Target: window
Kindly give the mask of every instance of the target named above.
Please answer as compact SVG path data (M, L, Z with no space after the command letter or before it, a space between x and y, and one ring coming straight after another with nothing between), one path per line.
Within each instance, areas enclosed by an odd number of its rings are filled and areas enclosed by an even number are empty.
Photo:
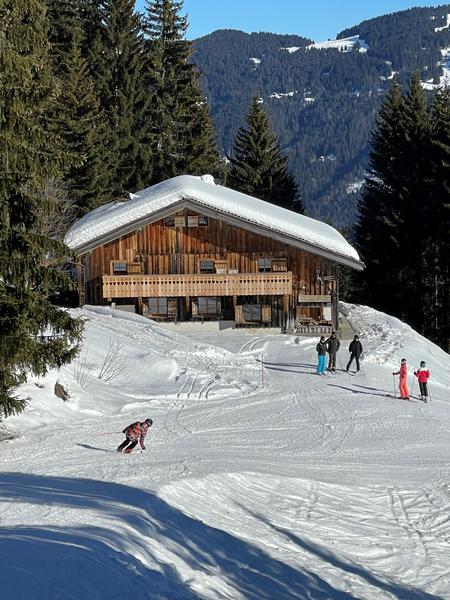
M199 263L199 269L200 273L213 273L215 272L215 268L214 261L212 260L200 260Z
M216 260L215 263L215 272L218 274L226 274L227 272L227 261L225 260Z
M287 270L287 259L285 258L273 258L272 261L272 272L286 272Z
M112 261L112 274L114 275L118 275L127 274L128 271L126 262L116 261Z
M262 310L261 304L243 305L243 318L245 322L261 322Z
M220 302L217 297L198 297L198 310L199 314L204 315L215 315L219 314L220 308L219 310Z
M199 216L198 219L198 225L201 226L208 226L208 217L204 216Z
M168 299L165 297L161 297L159 298L149 298L148 301L149 312L153 315L167 316L168 312Z
M164 219L164 223L165 227L174 227L175 225L175 217L168 217Z
M271 258L258 258L258 272L271 272L272 260Z

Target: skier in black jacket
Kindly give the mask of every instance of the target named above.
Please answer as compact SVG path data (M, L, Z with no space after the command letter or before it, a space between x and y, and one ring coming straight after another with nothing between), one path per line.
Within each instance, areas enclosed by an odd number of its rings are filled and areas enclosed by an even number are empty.
M316 347L316 351L318 355L318 359L317 372L318 375L325 375L326 358L327 346L325 336L321 336L320 340Z
M327 351L329 355L328 370L334 372L336 371L336 354L340 347L340 342L335 332L332 332L331 336L326 340L327 347Z
M347 373L354 359L356 360L357 374L360 370L360 365L359 360L361 355L363 351L363 348L358 335L355 335L353 341L349 344L350 359L347 365L346 369Z

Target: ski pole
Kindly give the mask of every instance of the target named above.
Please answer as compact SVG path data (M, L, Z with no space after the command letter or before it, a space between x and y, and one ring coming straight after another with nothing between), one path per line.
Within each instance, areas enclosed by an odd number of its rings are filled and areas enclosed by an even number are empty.
M413 396L414 387L415 381L415 376L413 376L413 382L411 390L411 396Z
M264 354L261 354L261 387L264 388Z
M112 435L113 434L124 433L121 431L119 432L98 432L93 434L93 435L98 436Z
M394 393L394 399L396 396L396 392L395 379L395 375L393 375L393 379Z

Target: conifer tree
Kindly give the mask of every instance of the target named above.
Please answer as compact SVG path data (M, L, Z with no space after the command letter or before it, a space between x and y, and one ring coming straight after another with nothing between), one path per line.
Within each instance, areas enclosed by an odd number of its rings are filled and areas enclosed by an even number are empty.
M80 21L77 0L46 0L48 9L49 31L48 37L50 42L50 55L52 59L54 75L58 76L63 72L72 48L74 36L78 35L81 25Z
M425 228L425 236L424 245L425 249L424 298L425 325L424 334L450 352L450 90L444 89L436 93L431 108L431 133L432 143L429 158L431 166L430 178L427 183L432 191L429 195L426 217L423 224Z
M80 12L83 23L84 35L83 53L88 57L91 75L99 89L100 103L106 114L112 139L111 152L117 165L114 175L114 185L110 191L112 196L142 188L145 181L149 178L151 170L151 151L149 142L147 125L149 96L145 80L143 52L143 40L140 15L134 11L135 0L81 0Z
M304 211L297 184L292 174L288 171L287 158L283 153L275 135L272 130L269 120L258 98L254 98L251 105L246 121L246 127L240 127L236 137L234 147L234 155L231 159L232 166L228 178L227 184L234 189L300 213Z
M449 229L448 210L448 187L449 111L447 91L437 95L431 111L427 108L418 73L414 73L407 94L402 95L395 81L380 113L377 130L373 137L369 171L359 209L359 220L356 231L358 248L367 267L361 275L363 282L360 300L399 317L444 347L448 347L448 321L443 312L448 305L448 238Z
M400 234L402 238L401 251L399 258L404 266L401 270L399 283L403 291L401 315L418 331L424 332L424 277L426 270L425 258L428 209L433 191L428 182L430 175L430 164L429 157L431 150L430 121L419 72L415 71L411 79L409 87L404 97L404 136L403 147L407 158L402 171L398 176L402 188L398 190L404 224L403 230Z
M25 381L28 372L43 376L50 367L58 367L72 360L76 353L81 331L81 323L52 305L48 298L52 292L63 289L67 282L65 275L49 264L49 257L65 257L67 248L61 244L42 235L37 228L37 212L44 200L43 190L46 180L59 175L62 160L58 153L59 141L49 132L46 121L55 92L48 53L46 8L42 0L13 0L0 6L0 146L0 411L0 418L19 412L24 408L25 401L17 397L16 387Z
M73 201L78 208L78 213L82 214L110 199L114 173L116 169L115 156L111 151L111 143L109 126L95 89L95 84L89 73L88 59L81 57L81 31L78 27L72 33L72 41L64 56L64 61L58 70L60 92L56 102L53 124L63 141L65 150L71 157L70 167L64 172L63 180Z
M213 126L206 101L200 87L199 75L195 67L189 60L192 50L191 43L184 38L187 27L187 17L179 15L184 3L171 0L152 0L147 2L145 29L147 41L146 50L147 59L148 85L151 96L151 107L149 115L150 132L153 161L153 171L151 182L155 183L174 176L187 173L197 175L216 172L219 165L218 150Z

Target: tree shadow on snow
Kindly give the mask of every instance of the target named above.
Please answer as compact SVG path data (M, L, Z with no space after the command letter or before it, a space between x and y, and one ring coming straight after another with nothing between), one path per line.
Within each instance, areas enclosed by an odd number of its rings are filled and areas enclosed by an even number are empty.
M254 517L269 527L289 540L294 544L311 555L318 558L344 573L361 578L368 584L378 589L380 593L385 592L392 594L393 597L399 600L443 600L443 598L423 591L414 589L408 586L387 580L381 579L369 571L356 564L347 562L325 547L317 544L309 540L304 539L288 530L275 525L262 515L255 514L250 511L241 505L239 505L241 509L245 510ZM339 596L332 596L333 599Z
M54 600L64 598L83 598L117 600L131 597L135 600L194 600L217 593L218 576L228 584L228 597L237 596L250 600L275 600L324 599L357 600L354 596L335 589L317 575L305 569L294 568L270 556L254 545L193 518L174 508L152 493L122 485L86 479L57 478L26 474L4 473L0 475L0 502L7 502L11 511L16 503L38 506L47 513L52 509L53 525L28 525L0 528L0 586L2 597L20 600ZM205 596L190 589L189 582L196 581L191 569L198 575L197 584L205 591ZM56 511L57 506L87 511L74 516L70 510L62 514ZM28 509L21 507L26 516Z

